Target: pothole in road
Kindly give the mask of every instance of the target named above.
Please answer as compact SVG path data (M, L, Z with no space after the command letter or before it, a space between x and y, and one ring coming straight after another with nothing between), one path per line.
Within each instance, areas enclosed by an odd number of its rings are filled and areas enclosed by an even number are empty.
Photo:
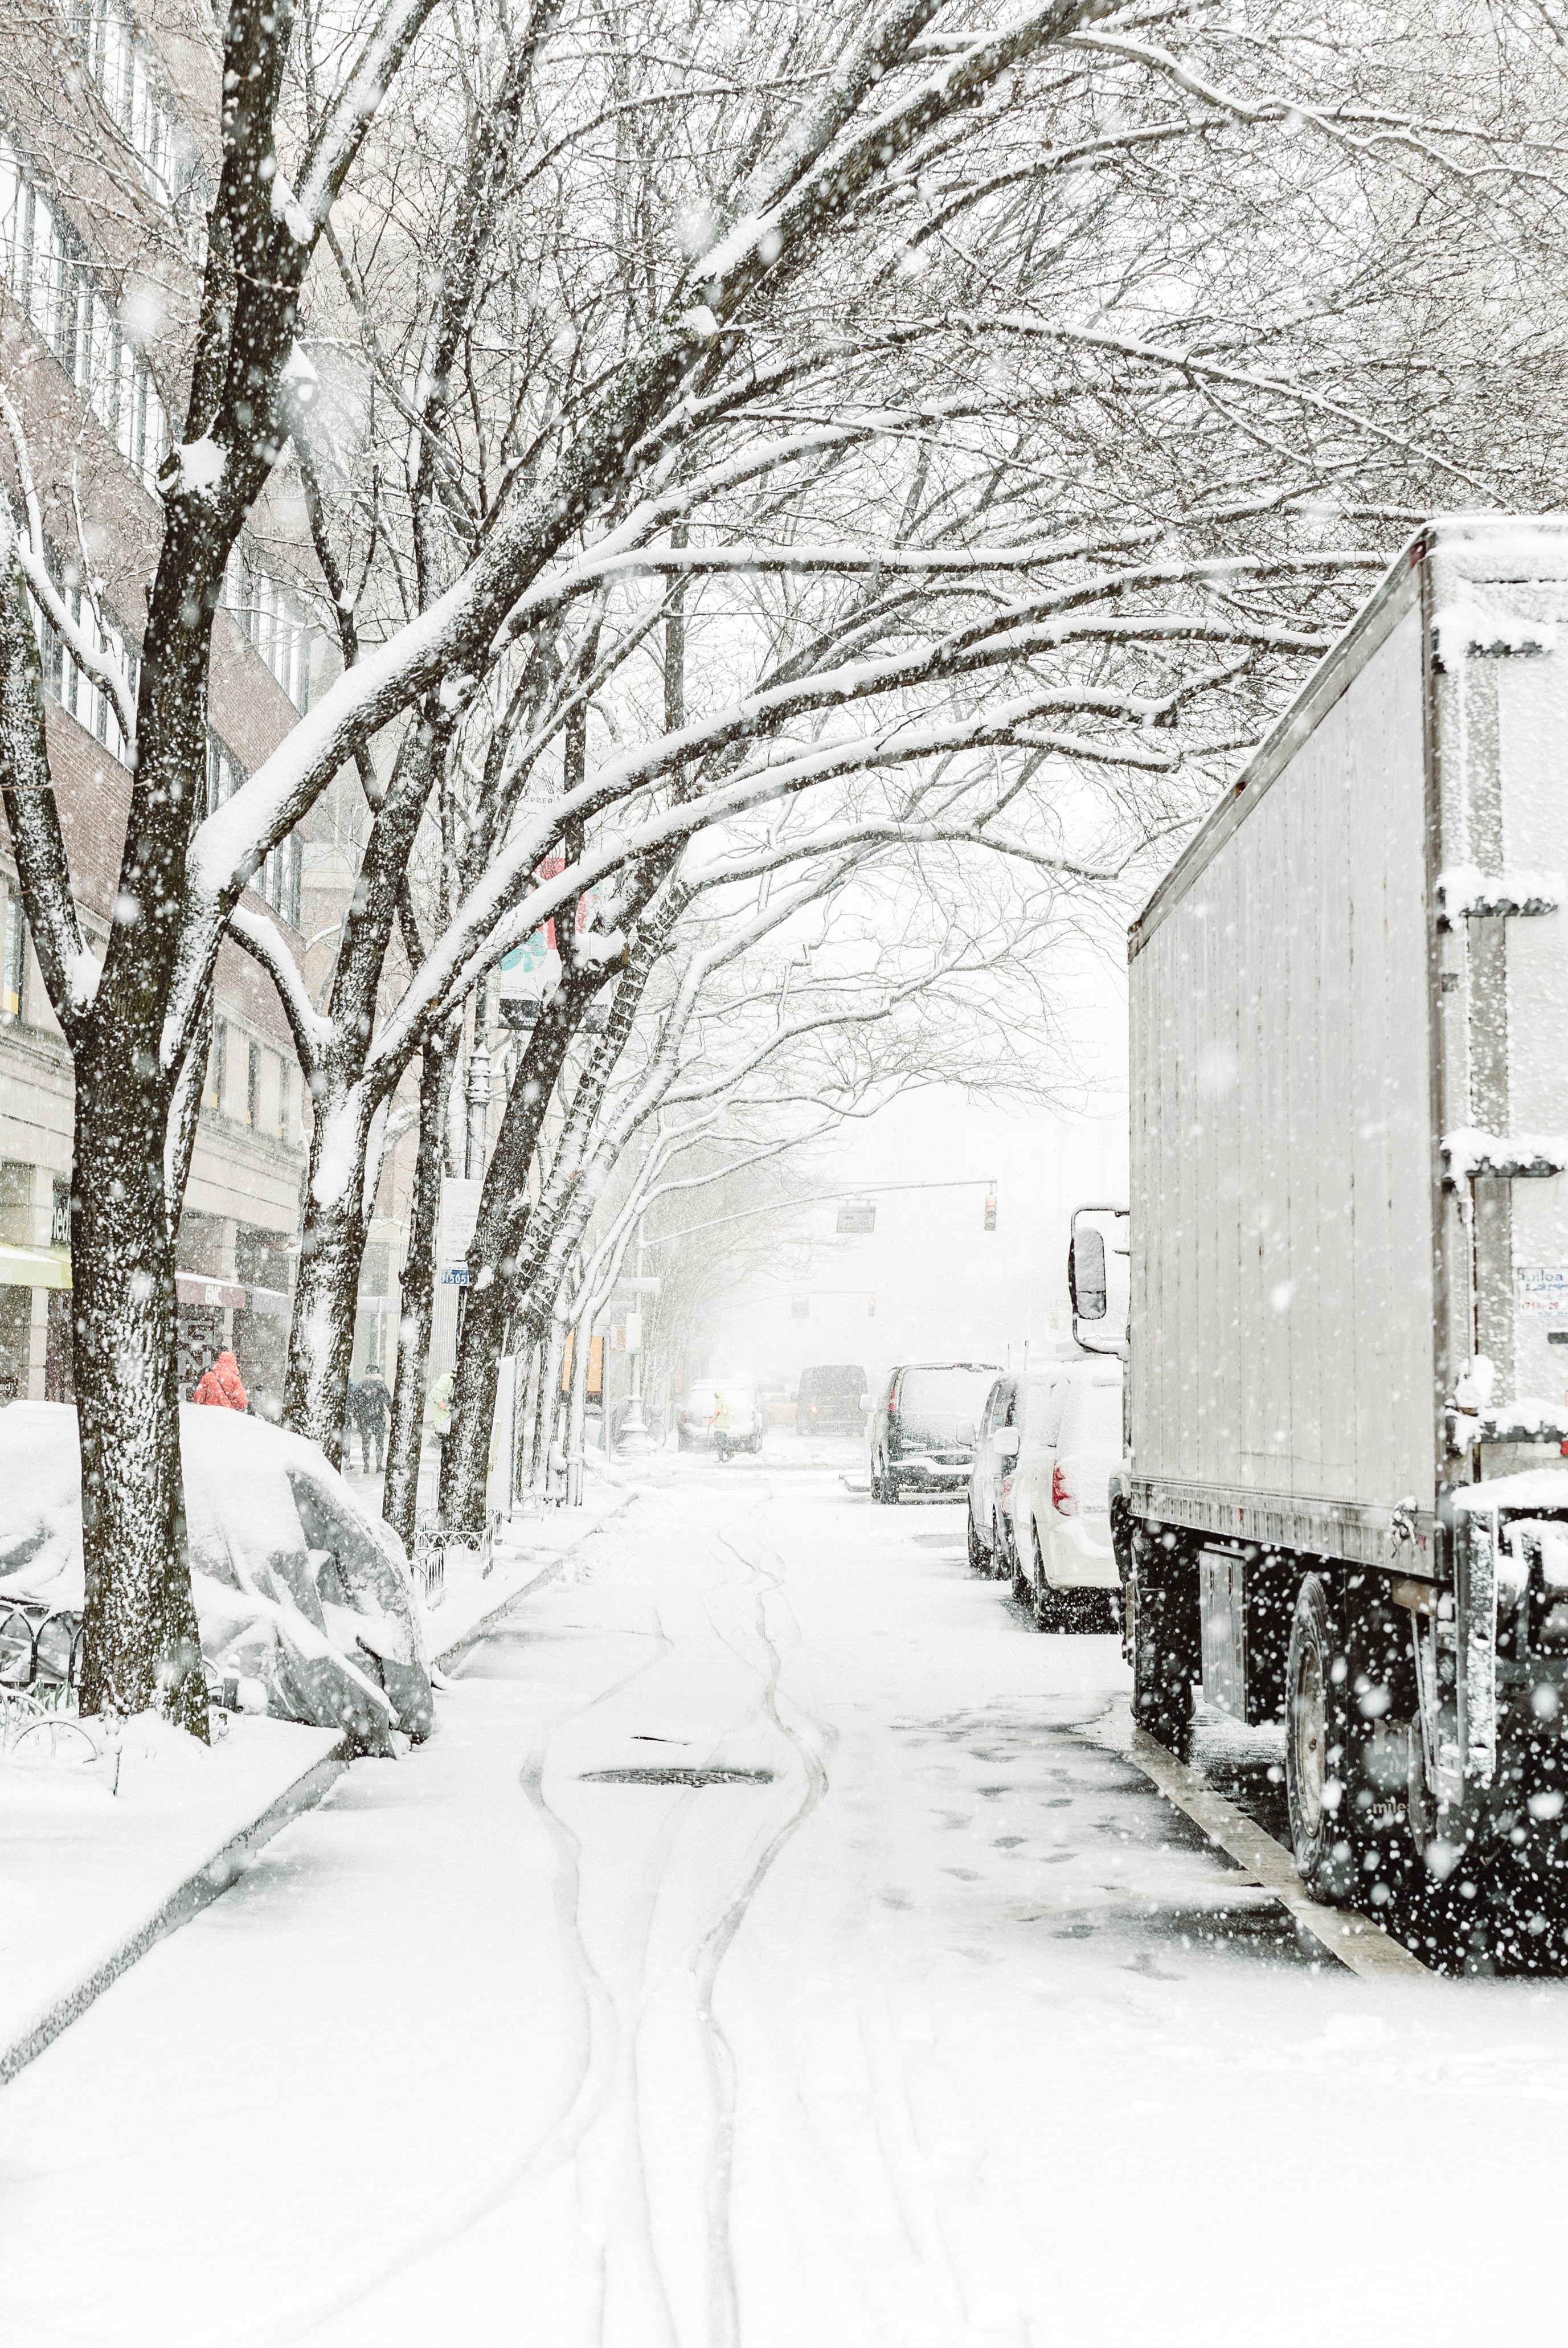
M703 1767L673 1766L620 1766L581 1773L579 1783L696 1787L734 1785L756 1786L772 1783L775 1772L766 1768Z

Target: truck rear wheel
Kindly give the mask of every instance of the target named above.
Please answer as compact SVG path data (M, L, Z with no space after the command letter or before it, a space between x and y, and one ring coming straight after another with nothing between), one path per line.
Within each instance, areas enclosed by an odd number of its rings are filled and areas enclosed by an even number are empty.
M1129 1633L1134 1682L1132 1709L1137 1725L1180 1755L1190 1746L1193 1709L1193 1684L1200 1664L1196 1570L1177 1545L1166 1546L1168 1539L1140 1529L1132 1541L1133 1573L1129 1588Z
M1345 1788L1337 1771L1341 1756L1343 1704L1335 1687L1334 1670L1338 1646L1322 1577L1308 1573L1300 1585L1294 1614L1287 1665L1286 1703L1286 1785L1293 1851L1305 1884L1315 1898L1332 1903L1356 1888L1356 1869L1348 1838L1338 1834L1338 1817ZM1345 1658L1339 1654L1340 1680L1345 1677Z
M1413 1662L1407 1614L1391 1605L1377 1576L1354 1570L1336 1579L1316 1571L1305 1575L1297 1594L1286 1671L1286 1785L1294 1852L1305 1886L1318 1900L1385 1909L1425 1883L1419 1840L1411 1821L1411 1782L1419 1766Z

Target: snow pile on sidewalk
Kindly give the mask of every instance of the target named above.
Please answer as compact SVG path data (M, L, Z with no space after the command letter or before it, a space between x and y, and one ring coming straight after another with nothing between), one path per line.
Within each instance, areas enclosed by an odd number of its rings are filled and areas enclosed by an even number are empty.
M395 1532L367 1514L315 1444L260 1420L229 1411L182 1406L181 1426L190 1563L205 1661L236 1684L240 1704L283 1719L348 1730L366 1752L387 1753L393 1730L422 1738L433 1725L432 1695L411 1574ZM84 1602L79 1451L75 1408L45 1403L17 1403L0 1412L0 1603L24 1601L78 1611Z
M449 1664L500 1622L516 1601L553 1575L562 1560L625 1509L644 1488L622 1473L606 1473L596 1466L586 1479L583 1506L548 1509L542 1516L518 1514L500 1523L486 1571L478 1552L452 1543L447 1550L442 1600L424 1613L426 1645L439 1665Z
M150 1715L125 1723L114 1746L98 1719L80 1724L61 1715L7 1743L0 1754L0 2079L85 2005L164 1921L170 1902L187 1891L191 1907L221 1890L248 1860L247 1843L264 1839L269 1826L317 1795L335 1769L336 1734L259 1719L237 1719L211 1748Z

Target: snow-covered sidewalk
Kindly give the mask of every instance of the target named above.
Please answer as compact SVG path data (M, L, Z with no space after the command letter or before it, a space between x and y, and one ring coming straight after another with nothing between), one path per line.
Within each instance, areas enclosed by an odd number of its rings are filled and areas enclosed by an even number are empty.
M210 1748L153 1719L127 1724L116 1755L92 1723L93 1737L63 1716L41 1723L0 1764L0 2085L10 2079L157 1940L228 1887L270 1835L324 1794L343 1766L339 1732L239 1716Z
M226 1732L208 1749L154 1721L129 1724L114 1752L96 1722L80 1726L63 1715L56 1724L40 1723L20 1745L15 1757L0 1756L0 2086L10 2080L149 1948L230 1887L272 1834L325 1793L345 1764L339 1733L231 1715ZM595 1477L582 1509L514 1519L496 1543L490 1574L453 1556L441 1602L425 1615L429 1651L451 1665L634 1495L629 1484Z
M478 1554L449 1546L446 1553L443 1587L438 1603L425 1610L425 1631L430 1654L442 1667L449 1667L480 1638L498 1626L529 1591L552 1577L556 1568L581 1542L629 1506L639 1487L624 1470L589 1472L581 1508L552 1508L536 1516L518 1515L504 1522L493 1546L489 1572L482 1571Z

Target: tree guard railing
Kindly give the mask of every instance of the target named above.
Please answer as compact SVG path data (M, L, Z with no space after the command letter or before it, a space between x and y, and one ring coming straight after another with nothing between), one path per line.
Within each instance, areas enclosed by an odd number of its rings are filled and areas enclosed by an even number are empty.
M70 1611L30 1609L15 1604L0 1614L0 1691L29 1690L40 1684L57 1684L73 1690L80 1686L82 1628L80 1616Z

